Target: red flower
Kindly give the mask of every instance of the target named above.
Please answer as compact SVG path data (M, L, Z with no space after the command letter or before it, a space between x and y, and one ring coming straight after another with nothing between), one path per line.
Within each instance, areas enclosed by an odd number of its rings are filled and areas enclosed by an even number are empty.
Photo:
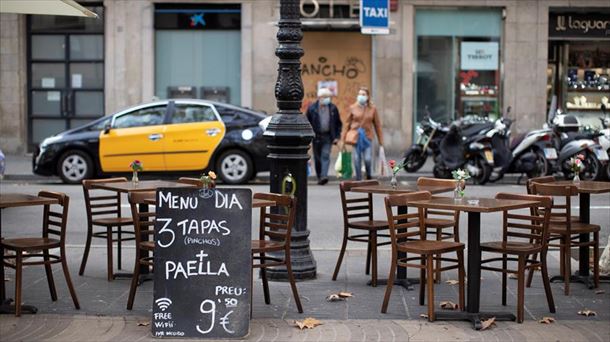
M577 158L584 161L585 160L585 156L583 154L579 154L578 156L577 154Z
M388 165L389 163L390 168L394 169L393 168L395 167L396 163L396 161L394 160L389 160Z

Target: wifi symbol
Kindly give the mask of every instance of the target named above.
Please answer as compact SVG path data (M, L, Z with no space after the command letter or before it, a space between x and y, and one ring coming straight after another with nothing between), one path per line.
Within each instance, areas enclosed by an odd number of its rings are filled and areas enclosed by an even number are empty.
M160 311L165 311L172 303L172 301L168 298L160 298L155 301L160 309L162 310Z

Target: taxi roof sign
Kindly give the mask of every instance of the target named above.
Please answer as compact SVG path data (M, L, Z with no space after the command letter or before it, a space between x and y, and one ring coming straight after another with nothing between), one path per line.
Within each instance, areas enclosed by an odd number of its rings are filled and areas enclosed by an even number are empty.
M390 4L389 0L360 0L360 19L361 33L366 34L389 34L389 14Z

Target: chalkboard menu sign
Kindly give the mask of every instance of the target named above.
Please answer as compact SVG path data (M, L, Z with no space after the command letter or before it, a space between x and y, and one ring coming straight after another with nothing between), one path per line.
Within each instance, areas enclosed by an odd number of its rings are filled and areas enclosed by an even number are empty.
M244 338L249 333L251 277L251 240L252 192L248 189L217 189L161 188L157 192L154 263L154 296L152 324L153 337L170 338Z

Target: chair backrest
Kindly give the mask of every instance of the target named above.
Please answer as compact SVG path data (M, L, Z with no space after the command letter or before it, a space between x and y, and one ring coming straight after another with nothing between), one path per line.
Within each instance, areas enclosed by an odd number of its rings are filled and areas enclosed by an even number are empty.
M340 183L340 192L344 222L345 228L352 219L361 218L365 218L368 220L373 220L373 207L372 194L350 192L353 187L368 186L380 185L377 180L365 180L363 181L344 181Z
M410 193L385 196L385 203L387 218L389 226L391 240L394 249L397 242L403 239L425 239L424 210L420 208L416 212L399 214L394 212L394 208L403 207L407 207L409 201L425 200L429 200L431 196L430 192L424 191Z
M456 187L457 183L457 180L451 179L441 179L426 177L419 177L417 180L417 186L441 186ZM452 216L454 221L459 225L459 215L460 211L441 210L435 209L425 209L425 214L427 218L432 215L445 216ZM466 186L464 181L464 188Z
M65 244L65 237L67 224L69 204L69 197L64 193L45 191L40 191L37 196L42 197L55 199L58 201L58 205L50 205L48 204L44 206L43 215L43 230L42 235L47 238L50 235L54 235L58 236L62 249ZM52 210L55 208L61 209L59 211Z
M277 204L273 207L260 207L259 239L264 241L268 237L273 240L283 242L286 247L290 249L291 232L295 221L297 200L294 196L271 193L255 193L253 196L254 199L259 199L273 201Z
M146 204L148 200L154 200L156 197L156 191L143 191L141 192L132 192L128 194L128 202L129 200L133 220L133 224L135 229L136 244L137 248L142 240L140 235L145 234L154 237L155 211L140 212L139 204Z
M548 229L553 202L553 198L549 196L531 195L508 193L498 193L495 197L496 199L517 200L539 201L538 205L530 208L530 214L516 213L509 211L504 211L503 218L503 242L515 241L519 239L523 242L533 243L542 247L546 247L547 239L549 234Z
M533 194L532 189L533 182L534 183L551 183L556 181L555 177L553 176L540 176L542 177L538 177L532 178L527 180L526 185L528 195L529 194Z
M105 217L121 217L121 197L120 193L97 189L92 188L93 185L101 183L110 183L125 182L128 180L124 177L115 177L117 178L101 179L87 179L82 181L87 217L89 224L96 218Z
M567 234L571 234L571 197L578 195L578 190L576 186L572 185L562 185L552 184L532 183L532 193L538 195L551 196L555 198L564 198L563 204L556 200L553 201L550 219L553 223L553 225L564 225L567 229Z
M203 186L203 181L200 179L196 178L184 177L180 177L177 182L180 183L193 185L199 188L202 188Z

